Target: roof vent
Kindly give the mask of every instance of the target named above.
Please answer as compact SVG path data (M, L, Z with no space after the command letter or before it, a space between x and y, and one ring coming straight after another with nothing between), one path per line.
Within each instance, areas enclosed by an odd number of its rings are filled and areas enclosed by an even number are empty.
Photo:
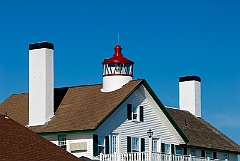
M9 110L5 109L5 118L8 119L9 119L8 115L8 111Z

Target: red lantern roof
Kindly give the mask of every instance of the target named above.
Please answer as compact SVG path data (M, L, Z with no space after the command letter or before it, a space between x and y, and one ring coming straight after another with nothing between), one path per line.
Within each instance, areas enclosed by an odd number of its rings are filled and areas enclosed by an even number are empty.
M113 57L106 59L101 63L104 64L108 64L117 63L130 64L134 64L134 62L124 57L123 56L121 52L122 49L120 45L116 45L114 48L115 52L113 56Z

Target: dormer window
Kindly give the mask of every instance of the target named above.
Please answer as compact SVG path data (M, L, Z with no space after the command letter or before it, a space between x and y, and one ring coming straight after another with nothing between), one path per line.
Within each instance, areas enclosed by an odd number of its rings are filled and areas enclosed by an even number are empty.
M141 122L143 122L143 106L132 106L132 104L127 104L127 108L128 120L136 121Z

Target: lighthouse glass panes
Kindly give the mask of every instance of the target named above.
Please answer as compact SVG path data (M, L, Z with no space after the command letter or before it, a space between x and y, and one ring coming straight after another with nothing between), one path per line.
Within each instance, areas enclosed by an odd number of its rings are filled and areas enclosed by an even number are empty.
M113 75L117 74L124 75L128 75L132 76L133 75L132 68L133 65L131 64L115 63L111 63L113 64L103 64L103 76L106 75Z

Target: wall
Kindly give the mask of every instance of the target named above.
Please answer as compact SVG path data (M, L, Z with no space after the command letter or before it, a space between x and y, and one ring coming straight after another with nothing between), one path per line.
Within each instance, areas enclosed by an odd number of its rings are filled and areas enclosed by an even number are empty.
M165 125L169 121L165 118L161 118L157 115L156 110L160 113L162 113L161 109L157 105L153 103L148 101L143 93L146 89L142 86L131 95L113 114L94 132L100 136L107 136L113 133L115 134L119 134L120 142L120 153L127 153L127 136L142 138L145 138L145 150L148 151L148 140L147 131L152 128L153 134L153 138L161 139L162 143L173 144L179 144L174 135L170 132L169 127ZM138 122L127 119L127 104L132 104L134 108L134 106L143 106L144 120L143 122Z
M77 134L66 134L66 139L67 148L66 150L77 157L79 157L84 156L89 158L92 159L93 149L92 133L82 133ZM71 152L70 149L70 144L73 143L79 143L82 142L86 142L87 144L87 150L85 151L77 151ZM57 145L58 145L58 135L46 135L48 136L43 136L47 139L53 143ZM64 133L62 134L61 132L61 135L64 135Z

